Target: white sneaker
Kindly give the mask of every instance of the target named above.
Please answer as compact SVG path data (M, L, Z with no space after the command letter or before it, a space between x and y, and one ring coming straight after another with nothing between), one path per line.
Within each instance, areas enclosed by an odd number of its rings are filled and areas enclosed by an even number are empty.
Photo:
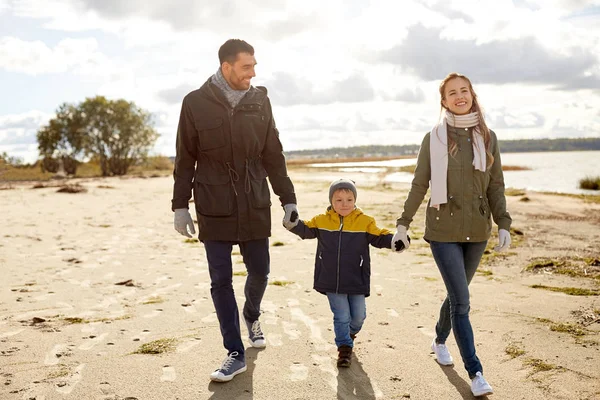
M434 339L431 345L431 350L435 353L436 359L439 364L448 366L449 365L453 365L453 359L449 352L448 347L444 344L437 344Z
M259 320L255 320L254 322L245 321L247 326L249 334L249 339L252 347L257 348L266 348L266 340L262 332Z
M475 397L493 394L493 389L488 383L483 376L481 372L477 372L475 377L472 379L471 390Z

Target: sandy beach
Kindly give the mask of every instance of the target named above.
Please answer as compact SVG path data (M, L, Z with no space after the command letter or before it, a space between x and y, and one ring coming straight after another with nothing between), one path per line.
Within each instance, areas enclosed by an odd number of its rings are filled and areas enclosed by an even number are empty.
M438 366L430 350L437 315L446 291L423 235L424 204L409 232L414 239L411 248L403 254L372 248L372 294L367 300L367 320L356 341L352 367L338 371L331 315L326 297L312 290L315 241L303 241L280 226L283 213L274 196L270 284L263 300L261 320L268 344L266 350L247 349L248 371L226 384L210 383L209 375L226 356L212 302L207 265L202 245L175 233L171 209L172 177L114 178L78 180L87 193L57 193L57 187L33 188L33 183L15 184L13 189L0 191L1 226L0 239L0 399L190 400L195 399L471 399L469 381L453 337L447 343L456 363L453 367ZM513 221L513 246L508 253L487 255L471 285L471 316L477 349L486 377L495 390L494 399L600 399L600 205L572 197L529 192L507 198ZM329 176L354 178L358 187L357 205L377 219L379 226L393 230L409 187L405 184L383 184L363 176L293 169L289 171L296 187L301 219L325 211ZM234 286L239 304L243 303L244 268L239 251L234 251ZM579 292L557 288L588 289Z

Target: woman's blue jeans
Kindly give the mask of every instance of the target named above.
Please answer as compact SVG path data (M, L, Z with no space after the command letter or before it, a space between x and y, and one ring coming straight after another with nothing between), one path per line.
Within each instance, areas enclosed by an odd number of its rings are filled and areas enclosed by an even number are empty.
M327 293L328 298L333 316L335 339L336 346L339 347L345 345L353 347L353 341L349 334L357 334L361 329L366 318L366 303L364 295L351 295L345 294Z
M440 309L440 316L436 326L436 342L444 344L452 329L466 370L472 379L478 371L483 373L482 365L476 354L473 330L469 319L470 303L468 286L476 271L488 241L471 243L457 242L437 242L431 241L430 246L434 258L447 289L447 296Z

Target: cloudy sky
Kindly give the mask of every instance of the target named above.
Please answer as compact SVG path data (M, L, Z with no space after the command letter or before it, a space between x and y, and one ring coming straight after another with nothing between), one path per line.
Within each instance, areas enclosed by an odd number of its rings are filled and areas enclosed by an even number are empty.
M285 150L380 144L418 143L439 117L438 83L449 72L458 71L471 77L490 126L501 139L532 138L600 137L600 0L482 0L478 1L432 0L300 0L0 0L0 151L32 163L37 157L36 130L48 122L61 102L77 103L95 95L130 100L152 113L160 136L153 153L174 156L176 128L183 95L203 84L218 67L217 49L228 38L241 38L254 45L258 64L253 84L267 86L273 104L275 116Z

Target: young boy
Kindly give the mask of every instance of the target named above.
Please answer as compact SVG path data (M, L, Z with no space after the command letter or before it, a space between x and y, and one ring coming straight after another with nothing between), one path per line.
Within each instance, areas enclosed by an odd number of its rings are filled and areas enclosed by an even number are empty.
M365 298L370 295L370 265L369 244L379 248L391 248L393 234L388 230L378 228L373 218L365 214L355 206L357 191L352 180L340 179L331 183L329 190L330 205L325 214L320 214L305 222L297 219L283 224L286 228L303 239L317 238L318 242L315 260L314 289L327 296L333 316L335 341L338 351L337 367L350 367L352 351L356 334L360 331L366 317L366 307Z

